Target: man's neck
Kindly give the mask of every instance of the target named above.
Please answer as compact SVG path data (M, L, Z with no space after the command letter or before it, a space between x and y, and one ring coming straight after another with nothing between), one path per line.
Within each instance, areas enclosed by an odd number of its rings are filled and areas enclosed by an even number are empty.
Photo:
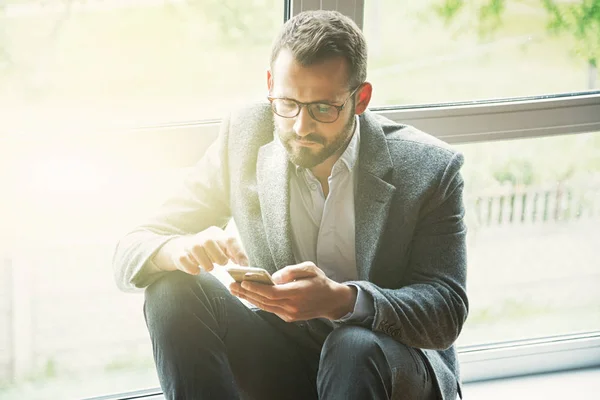
M341 154L334 154L322 163L310 169L312 173L321 183L327 182L328 178L331 174L333 167L339 158Z
M333 167L335 164L346 150L348 146L354 137L356 128L356 117L352 117L355 119L353 125L352 130L352 134L347 140L345 144L327 159L320 164L310 169L312 173L320 182L326 197L328 192L328 179L332 172Z
M328 179L332 172L333 167L347 148L352 138L352 135L349 141L335 153L330 156L330 157L320 164L310 169L312 173L317 179L321 184L325 197L327 197L329 189Z

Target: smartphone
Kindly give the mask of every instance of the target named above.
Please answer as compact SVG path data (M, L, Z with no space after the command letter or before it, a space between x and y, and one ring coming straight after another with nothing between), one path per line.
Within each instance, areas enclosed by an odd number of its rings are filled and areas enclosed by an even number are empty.
M273 281L269 272L261 268L235 266L237 267L225 267L226 270L232 277L236 282L241 282L245 280L259 283L269 285L276 285Z

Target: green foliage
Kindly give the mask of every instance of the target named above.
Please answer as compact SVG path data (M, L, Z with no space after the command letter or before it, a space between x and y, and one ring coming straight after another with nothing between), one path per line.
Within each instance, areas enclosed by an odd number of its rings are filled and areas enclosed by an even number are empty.
M447 26L462 12L468 13L471 12L477 16L476 23L476 29L480 36L486 36L497 30L502 25L502 16L505 9L505 4L506 0L490 0L471 2L467 2L464 0L445 0L440 4L435 5L434 9L438 16L442 18Z
M491 0L488 2L483 4L479 9L479 19L481 22L480 29L480 33L484 34L487 32L492 32L499 28L502 21L501 16L505 8L505 0Z
M272 39L272 32L276 30L274 24L277 19L272 17L273 12L276 12L270 1L262 0L248 0L244 1L234 0L189 0L188 3L192 9L196 8L202 12L209 21L218 25L221 35L222 44L227 45L238 45L242 41L246 46L249 40L256 44L270 43ZM257 19L263 22L262 29L256 29L256 23Z
M43 374L44 378L55 378L57 375L57 365L56 361L52 358L49 358L46 362L46 363L43 369Z
M557 35L564 35L572 37L577 43L575 51L577 55L593 66L597 66L600 55L600 0L582 0L574 2L568 2L553 0L538 0L547 12L549 19L547 29L549 33ZM497 30L503 23L502 19L506 10L507 0L484 0L467 2L463 0L442 0L440 4L436 5L435 10L440 17L448 24L457 18L460 13L469 12L476 14L476 25L478 33L483 36L490 34Z
M509 183L514 186L531 185L534 183L534 168L530 159L518 158L510 158L503 164L494 168L493 173L494 178L501 184Z
M434 5L434 9L439 16L443 18L445 23L449 24L451 21L464 6L465 5L464 0L447 0L439 4Z
M550 21L548 25L549 31L554 34L567 34L573 36L576 40L577 45L576 49L576 54L589 62L592 66L597 66L600 59L600 0L585 0L575 3L564 3L553 0L542 0L545 8L550 13Z

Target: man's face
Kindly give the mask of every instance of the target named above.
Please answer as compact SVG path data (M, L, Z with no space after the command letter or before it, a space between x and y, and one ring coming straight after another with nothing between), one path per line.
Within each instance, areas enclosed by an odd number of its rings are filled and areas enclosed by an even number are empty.
M354 127L354 99L349 99L336 121L332 123L321 123L312 118L306 107L302 107L300 113L294 118L286 118L274 115L276 132L287 151L290 159L294 164L306 168L312 168L332 157L339 157L345 148L351 137ZM278 56L272 70L268 73L269 91L271 96L293 99L303 103L320 102L341 106L350 94L347 86L348 78L347 62L341 57L328 60L319 64L305 67L298 63L289 50L283 49Z

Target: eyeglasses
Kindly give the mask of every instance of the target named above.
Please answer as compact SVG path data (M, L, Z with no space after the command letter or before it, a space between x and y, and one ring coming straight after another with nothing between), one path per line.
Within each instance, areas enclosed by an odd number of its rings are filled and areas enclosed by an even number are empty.
M271 104L274 113L285 118L293 118L299 115L302 107L307 107L310 116L315 120L322 123L334 123L339 117L340 112L344 109L348 101L356 92L361 86L361 84L354 89L341 106L334 105L320 102L304 103L288 98L267 97Z

